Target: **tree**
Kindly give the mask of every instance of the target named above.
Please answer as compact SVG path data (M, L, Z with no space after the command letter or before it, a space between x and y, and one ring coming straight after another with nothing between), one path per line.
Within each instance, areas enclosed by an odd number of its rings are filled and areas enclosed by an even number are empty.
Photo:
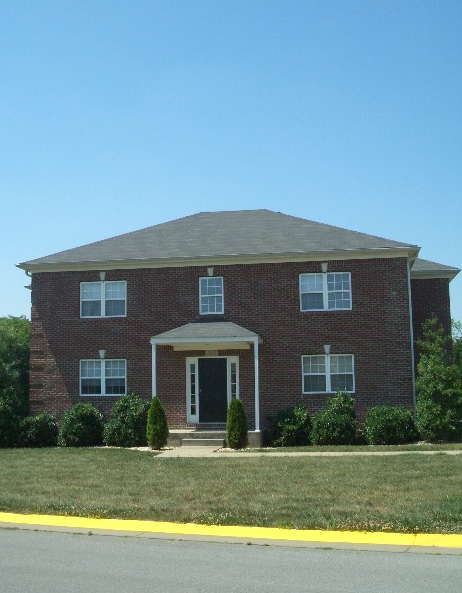
M28 412L29 370L29 331L30 323L24 316L20 317L9 316L0 318L0 399L9 403L18 415L26 416Z
M462 437L462 379L460 371L457 365L451 363L451 338L444 331L437 319L433 317L423 323L423 339L418 342L421 354L417 369L416 387L417 391L416 420L417 427L422 437L428 440L456 440Z
M453 320L451 325L452 329L451 335L452 339L452 348L453 362L459 369L462 375L462 322Z
M227 414L226 437L227 446L233 449L242 449L246 447L248 443L248 430L246 417L244 407L242 401L237 399L232 399L228 408Z
M146 434L148 446L149 446L153 449L162 449L167 443L169 432L165 412L161 403L158 397L154 397L151 402L148 412Z

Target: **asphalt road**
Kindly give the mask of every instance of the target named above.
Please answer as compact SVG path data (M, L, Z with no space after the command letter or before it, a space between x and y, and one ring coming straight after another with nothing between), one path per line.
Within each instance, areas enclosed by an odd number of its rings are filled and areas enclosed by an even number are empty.
M460 593L462 585L462 557L458 555L342 550L200 542L113 536L89 535L21 530L0 529L0 593L117 593L121 592L202 593L216 592L315 593Z

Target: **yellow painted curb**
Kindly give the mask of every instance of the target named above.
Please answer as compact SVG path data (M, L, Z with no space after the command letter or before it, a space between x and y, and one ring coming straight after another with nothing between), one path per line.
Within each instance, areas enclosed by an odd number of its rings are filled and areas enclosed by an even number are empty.
M145 533L157 533L177 535L190 535L248 539L262 539L286 541L384 545L436 547L453 548L462 548L462 535L456 534L410 534L379 532L304 530L240 526L224 526L204 525L188 523L182 524L178 523L132 520L106 519L99 519L79 517L43 515L34 514L26 515L0 512L0 523L33 525L55 527L64 527L93 530L122 531Z

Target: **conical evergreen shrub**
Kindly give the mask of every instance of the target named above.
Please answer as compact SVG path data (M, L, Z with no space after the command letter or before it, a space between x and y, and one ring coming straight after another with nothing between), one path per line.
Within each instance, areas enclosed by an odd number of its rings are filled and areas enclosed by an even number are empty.
M167 443L169 432L165 412L161 403L158 397L154 397L151 403L148 411L146 435L148 445L153 449L162 449Z
M248 433L247 422L243 405L241 400L233 399L230 404L227 413L226 438L227 446L233 449L242 449L246 447L248 443Z

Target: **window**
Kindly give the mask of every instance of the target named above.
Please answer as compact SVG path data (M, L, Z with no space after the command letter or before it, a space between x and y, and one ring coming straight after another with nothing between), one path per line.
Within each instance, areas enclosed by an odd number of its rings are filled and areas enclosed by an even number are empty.
M126 315L126 281L108 281L106 282L82 282L80 286L81 317L117 317Z
M308 393L335 392L339 391L354 392L354 359L353 355L314 355L312 356L302 356L303 393Z
M300 299L301 311L351 309L351 276L350 272L343 272L341 273L326 273L304 274L300 274Z
M207 277L199 279L199 292L200 314L223 314L224 310L223 283L223 277Z
M126 361L117 359L113 360L107 360L102 359L98 360L84 360L80 361L80 393L82 396L95 395L122 395L126 393Z

